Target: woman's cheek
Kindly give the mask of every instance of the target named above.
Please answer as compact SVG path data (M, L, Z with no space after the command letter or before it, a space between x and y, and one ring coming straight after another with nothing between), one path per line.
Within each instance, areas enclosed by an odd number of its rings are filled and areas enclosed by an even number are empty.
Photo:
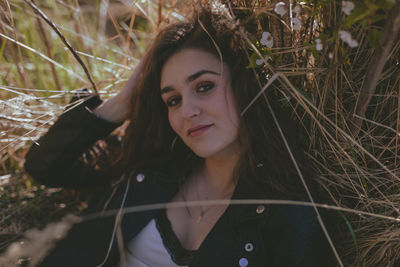
M174 111L169 111L168 113L168 117L169 123L174 132L178 135L180 135L179 133L178 126L176 120L176 116L174 116Z

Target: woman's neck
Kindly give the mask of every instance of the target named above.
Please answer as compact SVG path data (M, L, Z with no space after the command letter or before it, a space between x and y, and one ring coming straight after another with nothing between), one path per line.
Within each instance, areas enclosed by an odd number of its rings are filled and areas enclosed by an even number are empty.
M223 195L228 193L232 193L235 187L236 181L233 179L235 167L239 159L238 153L233 153L228 156L222 157L213 156L215 157L206 158L201 166L198 170L197 175L199 175L200 180L202 188L206 189L212 195Z

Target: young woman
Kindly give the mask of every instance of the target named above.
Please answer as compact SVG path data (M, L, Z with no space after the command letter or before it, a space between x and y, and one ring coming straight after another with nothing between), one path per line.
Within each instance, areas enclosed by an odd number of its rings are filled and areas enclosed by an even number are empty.
M249 64L247 47L231 27L223 23L221 16L203 12L195 15L192 21L172 25L161 31L123 90L116 96L104 102L94 95L65 112L39 141L33 145L26 158L26 170L45 185L77 188L98 186L103 192L90 206L92 211L117 210L116 214L78 223L42 262L41 266L229 266L327 266L333 264L329 247L312 208L298 206L268 205L232 205L200 202L205 200L256 199L306 199L304 191L299 185L297 174L264 99L257 100L245 113L240 114L261 89L258 81L266 82ZM294 149L298 131L287 115L275 104L278 117L299 162L303 162L301 149ZM110 133L125 120L131 120L119 149L109 137ZM156 209L124 214L122 208L156 203L168 203L165 209ZM117 160L112 167L105 167L110 160ZM198 201L199 205L188 205L192 201ZM174 203L187 203L177 207ZM269 97L273 103L273 93Z

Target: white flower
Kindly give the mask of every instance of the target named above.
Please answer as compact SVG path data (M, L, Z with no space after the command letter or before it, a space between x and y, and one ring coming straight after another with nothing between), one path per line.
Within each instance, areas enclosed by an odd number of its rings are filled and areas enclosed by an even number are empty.
M328 59L333 59L333 53L331 51L328 56L330 58Z
M273 38L271 34L272 33L267 32L263 32L262 37L260 40L260 43L263 45L269 47L267 48L271 48L273 45Z
M355 5L353 2L349 1L344 1L343 0L341 9L346 15L350 15L351 11L354 9Z
M264 60L262 59L258 59L255 61L256 65L262 65L264 62Z
M260 58L255 61L256 65L265 65L263 64L269 60L271 60L271 57L267 55L264 59Z
M320 24L320 23L318 19L314 19L313 22L313 27L314 29L318 29Z
M287 13L287 8L286 3L282 2L278 2L275 6L274 10L275 12L276 13L282 17Z
M298 5L296 5L294 9L293 8L293 12L297 15L295 16L299 16L299 15L301 12L301 7Z
M299 18L295 17L293 18L292 19L292 29L296 31L296 30L300 30L302 25L302 21Z
M357 41L353 39L354 40L352 40L347 44L352 48L354 48L358 46L358 42Z
M337 33L339 33L339 36L342 41L347 43L351 48L357 47L358 46L358 42L352 38L351 34L350 33L346 31L341 30Z
M214 1L213 3L212 1L212 5L211 8L213 12L217 14L221 14L225 13L226 14L228 10L226 6L226 5L223 4L218 1Z
M319 52L320 51L323 49L323 45L320 39L316 39L315 42L316 40L316 48Z
M351 34L348 31L340 30L338 33L341 40L345 42L349 42L347 41L352 40Z

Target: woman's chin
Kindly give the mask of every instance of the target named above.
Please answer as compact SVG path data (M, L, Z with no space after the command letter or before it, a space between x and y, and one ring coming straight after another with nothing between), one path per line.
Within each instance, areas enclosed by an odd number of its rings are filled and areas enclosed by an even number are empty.
M209 147L203 146L198 146L194 147L192 146L188 146L193 152L195 154L199 157L202 158L207 158L212 156L216 153L215 149Z

